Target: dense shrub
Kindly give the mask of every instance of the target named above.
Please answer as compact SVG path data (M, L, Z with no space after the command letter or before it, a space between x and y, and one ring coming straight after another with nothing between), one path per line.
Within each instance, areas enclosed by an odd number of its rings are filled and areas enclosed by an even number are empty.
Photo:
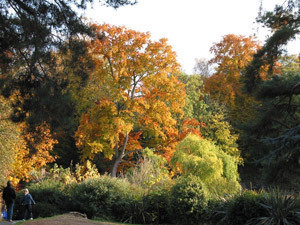
M242 193L241 194L234 197L229 201L227 207L225 220L225 224L236 225L243 225L247 223L250 219L258 217L264 216L266 213L265 209L261 206L263 195L262 193L257 193L253 191L246 191Z
M205 214L207 205L209 198L209 193L205 186L201 182L200 178L193 176L178 178L175 185L171 188L170 205L170 212L174 223L179 224L199 224L199 223Z
M47 217L70 211L76 211L87 214L89 218L100 218L123 222L143 224L189 224L248 225L260 224L264 221L270 222L275 221L284 224L282 221L287 221L291 224L299 224L299 209L300 205L299 198L273 191L263 192L245 191L237 195L217 198L208 190L206 186L198 176L194 176L180 177L171 181L164 180L146 189L131 184L125 179L112 178L108 176L101 176L97 178L92 178L80 183L64 184L55 180L48 179L38 183L29 185L28 187L37 204L33 208L34 217ZM23 211L20 201L23 190L18 195L15 208L15 219L22 219L23 215Z
M131 194L130 192L127 199L121 199L115 202L114 207L114 211L115 217L118 221L123 222L143 224L165 224L169 222L170 218L168 213L169 191L170 182L165 183L158 183L149 190L144 190L131 185Z
M191 174L200 178L203 184L207 187L211 194L218 196L223 196L229 194L236 194L242 189L238 181L239 177L237 167L237 162L235 158L227 154L210 140L202 139L200 137L193 135L189 135L177 145L176 151L171 161L172 166L175 172L185 177L191 175Z
M172 220L172 218L168 210L169 210L170 200L170 194L171 182L166 182L155 185L152 188L147 195L145 195L143 199L143 203L144 213L143 213L145 220L143 223L150 224L170 224Z
M100 177L87 180L79 184L73 185L70 192L71 193L72 209L79 212L86 213L89 218L97 217L104 218L108 218L120 220L124 220L127 218L122 218L127 214L124 210L130 203L131 199L134 199L133 193L138 195L138 191L133 191L129 183L124 180L113 178L106 176L100 176Z

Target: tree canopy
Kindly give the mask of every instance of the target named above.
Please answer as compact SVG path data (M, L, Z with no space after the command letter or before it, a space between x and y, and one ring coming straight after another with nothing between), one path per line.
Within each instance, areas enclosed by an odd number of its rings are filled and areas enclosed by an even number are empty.
M177 130L175 116L179 116L183 113L182 109L184 105L184 86L173 74L178 72L179 66L176 60L176 55L168 44L166 39L151 42L149 33L143 33L116 26L93 24L99 35L103 35L104 39L96 39L91 42L90 50L93 54L96 66L94 76L99 77L98 91L99 95L94 106L90 111L82 116L80 125L76 133L77 145L82 151L82 158L93 158L97 153L102 152L106 158L111 159L115 156L115 162L111 175L116 175L118 165L128 153L136 151L146 147L155 148L167 158L171 156L177 141Z

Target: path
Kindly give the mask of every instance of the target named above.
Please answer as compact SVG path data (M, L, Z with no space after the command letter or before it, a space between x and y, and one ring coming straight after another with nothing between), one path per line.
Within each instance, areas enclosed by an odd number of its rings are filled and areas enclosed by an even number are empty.
M101 222L90 220L86 218L69 213L70 214L65 214L49 218L40 219L28 220L27 219L25 224L32 225L125 225L121 223L115 224L117 223L105 222ZM9 225L14 224L18 225L19 222L24 222L21 220L17 220L12 222L4 221L0 221L0 225Z
M5 221L1 220L3 221L0 221L0 225L6 225L17 224L18 222L22 222L22 220L18 220L11 222Z

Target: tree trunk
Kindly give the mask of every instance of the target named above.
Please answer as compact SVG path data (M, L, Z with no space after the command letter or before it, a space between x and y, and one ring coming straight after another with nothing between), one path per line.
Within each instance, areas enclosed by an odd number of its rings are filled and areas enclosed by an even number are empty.
M116 177L117 175L117 170L120 163L125 155L125 151L129 136L128 133L127 133L125 138L122 150L116 159L112 168L111 175L111 177Z
M118 166L120 163L123 157L123 156L124 155L120 154L117 159L116 159L112 168L111 175L111 177L116 177L117 173L117 170Z

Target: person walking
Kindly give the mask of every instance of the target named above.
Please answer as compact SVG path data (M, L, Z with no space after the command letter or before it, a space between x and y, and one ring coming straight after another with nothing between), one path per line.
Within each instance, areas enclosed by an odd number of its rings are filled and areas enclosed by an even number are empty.
M16 198L16 194L15 190L12 185L12 182L10 181L8 181L6 186L3 191L3 195L2 196L5 202L7 210L7 220L10 222L12 222L13 211L14 207L14 203Z
M21 204L24 205L24 209L25 209L23 220L25 221L27 217L27 213L29 212L30 220L33 220L32 209L32 205L36 204L35 203L35 202L32 197L31 194L30 194L28 189L24 189L24 195L23 195L21 200Z

